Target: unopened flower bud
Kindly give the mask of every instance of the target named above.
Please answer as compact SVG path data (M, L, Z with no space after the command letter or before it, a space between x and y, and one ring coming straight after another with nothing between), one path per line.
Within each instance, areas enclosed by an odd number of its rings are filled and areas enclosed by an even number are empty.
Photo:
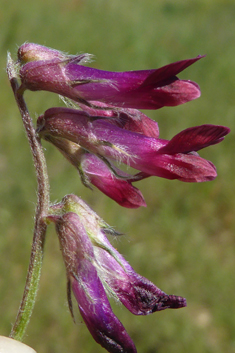
M60 51L43 46L38 44L32 43L26 43L22 45L21 45L18 50L18 59L21 65L32 61L41 61L52 60L57 59L61 61L62 61L69 57Z

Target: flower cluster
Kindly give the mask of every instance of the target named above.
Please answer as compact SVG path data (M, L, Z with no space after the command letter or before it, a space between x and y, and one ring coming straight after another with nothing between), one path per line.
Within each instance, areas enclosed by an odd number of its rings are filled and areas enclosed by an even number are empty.
M215 166L197 153L201 149L221 142L230 131L227 127L209 124L188 128L180 132L170 140L160 139L158 124L138 109L158 109L165 106L176 106L200 97L200 89L195 82L179 79L176 75L203 57L202 56L173 63L158 69L121 72L110 72L87 67L82 64L90 60L90 54L68 55L56 50L32 43L26 43L19 48L18 55L19 72L21 83L19 90L22 94L27 89L34 91L44 90L60 94L70 107L55 107L49 109L37 119L37 135L53 144L78 171L84 185L90 188L92 184L123 207L134 208L146 205L143 194L132 184L149 176L156 176L172 180L176 179L185 182L201 182L213 180L217 176ZM79 198L74 195L67 195L61 202L52 206L44 220L55 223L67 272L68 284L68 300L71 313L73 316L71 289L77 301L80 312L88 328L95 340L110 352L117 353L134 353L137 349L121 323L114 314L108 301L107 293L127 307L130 312L136 315L145 315L168 308L180 308L186 306L185 298L166 294L145 278L137 274L122 256L112 246L107 239L106 234L117 235L106 223ZM137 170L132 175L121 169L120 163Z
M139 190L132 186L132 182L151 176L157 176L169 179L176 179L187 182L199 182L212 180L217 176L215 166L210 162L200 157L196 151L213 144L220 142L229 130L223 126L205 125L189 128L179 133L169 141L147 135L139 131L142 127L138 126L138 132L135 132L135 126L128 130L128 126L120 127L123 115L111 119L105 119L100 116L92 116L81 110L66 108L51 108L38 118L38 132L41 137L55 145L78 170L85 184L91 183L117 202L123 206L133 208L145 205L143 197ZM116 160L141 171L134 175L128 175L112 164ZM154 136L158 136L157 126L151 132Z
M53 49L30 43L26 43L19 48L18 57L21 64L20 75L22 84L20 90L45 90L57 93L76 102L81 109L63 108L53 108L46 111L38 120L38 132L40 136L55 145L78 170L84 185L89 186L94 185L122 206L130 208L135 208L146 205L142 193L131 183L152 176L157 176L169 179L176 179L187 182L199 182L213 180L216 176L216 169L212 163L199 157L196 151L213 144L220 142L230 129L222 126L204 125L184 130L168 141L159 138L159 131L157 123L138 110L142 108L149 109L156 109L166 106L176 106L200 97L200 89L196 83L178 79L176 75L189 66L199 60L202 56L173 63L159 69L123 72L109 72L86 67L81 65L91 57L87 54L74 56L66 55ZM141 172L131 175L121 170L113 163L114 161L128 165Z

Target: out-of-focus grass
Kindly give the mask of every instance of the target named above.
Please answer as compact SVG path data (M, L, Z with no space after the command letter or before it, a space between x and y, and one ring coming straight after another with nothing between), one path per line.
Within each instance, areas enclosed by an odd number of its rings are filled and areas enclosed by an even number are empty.
M202 152L202 156L213 161L217 167L219 177L213 182L201 184L188 184L154 178L138 183L149 206L145 209L131 210L123 209L97 191L86 190L81 184L75 170L50 145L45 145L51 184L51 200L60 200L65 194L75 193L81 196L108 222L126 235L113 242L138 272L147 277L168 293L186 296L188 303L187 309L165 311L146 317L135 317L124 308L113 303L114 310L134 340L139 352L148 353L208 353L235 352L235 281L234 277L235 259L235 226L234 215L235 211L234 162L235 94L235 1L204 0L188 1L92 0L8 1L2 0L0 19L0 79L1 83L0 110L0 220L1 231L0 252L0 334L8 335L16 314L23 290L28 263L32 235L34 210L36 198L36 184L30 153L17 109L4 71L7 49L14 54L18 46L27 41L32 41L72 53L87 52L95 54L97 60L92 64L100 69L115 70L148 69L158 67L174 61L203 54L208 56L180 74L181 78L194 80L200 84L203 97L178 108L165 108L147 114L159 122L161 138L170 138L184 128L205 123L222 124L229 126L232 131L225 141ZM47 238L41 284L35 309L25 341L41 353L78 353L105 352L92 339L78 314L76 326L70 317L66 303L66 287L65 271L54 228L50 227ZM26 92L26 97L31 113L35 117L49 107L61 104L55 94Z

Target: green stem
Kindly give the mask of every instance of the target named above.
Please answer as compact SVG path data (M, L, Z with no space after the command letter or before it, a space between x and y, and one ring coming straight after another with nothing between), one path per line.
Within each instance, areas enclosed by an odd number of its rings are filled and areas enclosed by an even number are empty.
M40 141L37 137L30 115L23 97L23 93L19 87L17 79L17 73L15 69L16 65L13 61L9 53L8 54L7 71L9 79L18 107L20 111L30 147L36 172L38 188L37 191L37 204L35 218L34 233L31 251L30 261L23 296L15 322L10 333L10 337L22 341L24 335L32 313L34 306L38 289L41 272L43 256L43 251L47 226L43 218L48 214L49 202L49 183L45 158Z

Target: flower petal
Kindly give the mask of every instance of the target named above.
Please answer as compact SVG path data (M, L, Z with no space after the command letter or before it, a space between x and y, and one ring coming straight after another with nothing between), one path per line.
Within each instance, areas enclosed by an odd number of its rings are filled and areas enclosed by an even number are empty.
M218 143L222 141L226 135L230 132L229 128L223 126L206 124L204 125L189 128L182 131L178 134L173 137L168 143L168 144L159 150L162 153L172 154L179 153L187 153L193 151L197 151L204 148Z
M89 330L96 342L106 349L109 352L121 353L125 352L130 353L135 353L136 349L132 341L121 323L114 314L112 310L101 282L97 275L96 270L90 261L84 258L80 262L78 270L78 280L72 279L72 289L78 304L80 312Z
M86 153L81 158L81 162L80 167L83 171L85 175L89 178L89 181L105 194L114 200L119 204L124 207L131 208L137 208L141 206L146 206L143 196L140 191L136 188L127 180L122 179L115 176L108 166L99 158L94 155ZM116 171L118 175L128 178L128 174L125 173L112 166L112 169Z
M176 75L184 70L191 65L205 56L200 55L194 58L178 61L167 65L155 70L151 75L149 75L143 83L144 86L146 86L155 84L155 82L159 82L163 86L172 81L172 77L175 77Z
M137 274L124 258L114 249L105 236L103 236L102 241L104 248L98 247L95 248L95 256L98 268L99 275L105 287L111 295L115 295L130 312L136 315L147 315L151 313L169 308L179 308L187 306L185 298L173 295L168 295L147 279Z
M84 104L79 104L82 110L86 112L92 116L96 116L101 118L104 117L108 122L113 124L126 130L136 132L144 135L150 137L159 138L159 132L158 123L147 116L140 111L136 109L126 108L116 108L106 104L95 101L93 101L90 103L98 108L91 108Z

